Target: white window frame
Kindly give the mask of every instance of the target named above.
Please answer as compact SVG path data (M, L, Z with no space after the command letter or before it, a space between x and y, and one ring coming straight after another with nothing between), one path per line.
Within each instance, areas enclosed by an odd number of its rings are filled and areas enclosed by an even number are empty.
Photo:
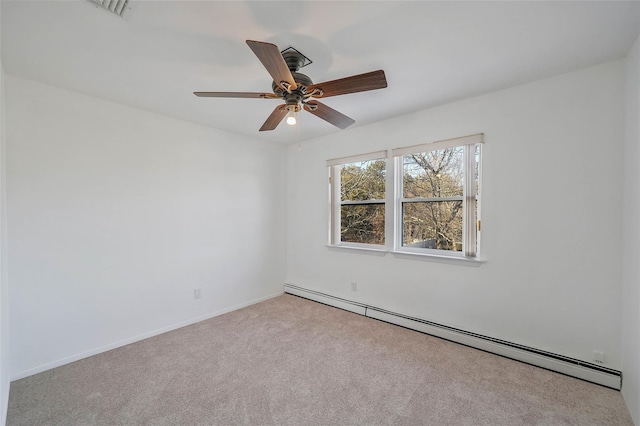
M479 262L480 250L481 222L482 164L482 155L483 133L468 136L438 141L423 144L332 159L327 161L329 189L328 194L328 213L329 219L327 247L365 250L385 253L390 252L400 255L416 255L426 257ZM406 202L435 201L463 200L463 245L462 252L455 251L402 246L403 230L402 203ZM434 151L457 146L465 146L463 155L464 167L464 187L462 196L432 199L428 198L423 199L419 198L404 199L402 187L404 173L402 159L404 155ZM340 169L341 165L368 160L385 159L386 163L385 200L369 200L361 202L342 202L341 195ZM348 242L341 242L341 205L346 204L361 204L374 203L378 204L384 202L385 207L385 245ZM477 195L471 190L474 186L474 175L467 171L474 170L475 164L474 149L478 145L480 150L480 159L478 165L478 186ZM477 217L474 209L467 206L473 206L477 201Z
M444 257L451 257L475 259L479 257L480 237L481 176L482 158L481 146L483 142L483 134L477 134L468 136L406 147L392 149L393 162L395 167L394 194L394 239L393 252L398 253L417 254ZM404 228L403 217L403 204L422 201L463 201L463 244L461 252L450 250L445 250L402 246ZM463 196L435 198L403 198L403 156L463 146L464 177ZM476 196L474 189L474 175L468 171L475 170L475 149L478 145L480 150L480 160L478 164L478 191ZM476 201L478 205L476 218L476 209L468 206L475 206Z
M359 248L358 249L378 251L388 251L391 245L392 235L390 231L390 217L393 213L393 202L389 203L390 163L387 150L327 160L327 164L329 172L329 226L328 245L332 247ZM340 170L343 165L353 163L380 159L384 159L386 164L385 167L386 178L385 183L385 191L386 197L380 200L346 201L341 201L341 175ZM362 205L365 204L384 204L385 208L385 245L341 241L341 209L342 205ZM393 178L391 175L391 182Z

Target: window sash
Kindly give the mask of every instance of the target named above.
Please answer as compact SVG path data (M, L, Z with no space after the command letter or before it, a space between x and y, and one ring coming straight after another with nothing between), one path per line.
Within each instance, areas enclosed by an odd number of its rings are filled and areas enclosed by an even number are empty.
M341 206L341 214L346 212L346 216L341 216L340 237L340 244L359 244L378 247L384 246L386 241L386 236L385 215L386 205L383 201L376 203L348 204ZM366 219L372 219L364 229L362 226L351 227L347 224L343 229L343 221L349 222L353 218L362 223ZM382 213L383 223L377 222L375 218L380 219Z
M349 200L341 201L340 204L343 205L355 205L376 204L385 204L386 200L387 199L373 199L369 200L354 200L356 201Z
M389 192L389 169L388 152L385 150L327 160L327 164L329 172L329 221L330 219L328 240L330 245L336 245L374 247L386 246L389 240L387 220L389 216L388 208ZM388 196L383 199L359 200L342 200L341 193L341 167L347 164L375 160L381 160L385 160L385 167L386 171L385 192ZM385 233L384 237L385 243L382 245L342 241L341 216L341 210L342 206L355 205L366 205L377 204L385 206Z
M422 202L431 202L454 201L463 201L465 196L453 196L451 197L432 197L426 198L422 197L400 198L401 203Z
M418 203L402 203L401 210L402 236L401 234L402 248L408 248L422 250L428 249L443 253L459 255L464 251L464 229L462 229L464 222L464 205L463 200L446 201L439 199L429 201L425 201ZM433 247L420 247L416 244L422 244L431 242L436 245L443 240L439 237L439 233L434 231L441 228L442 223L428 215L424 216L420 215L417 223L410 220L410 214L411 210L407 206L413 206L421 204L428 210L434 206L445 204L458 204L462 211L458 211L452 221L448 222L446 225L460 225L459 235L455 235L449 234L448 237L453 237L453 249L449 249ZM407 241L407 238L411 236L405 232L408 225L415 233L416 227L421 234L426 231L427 235L422 235L421 238L416 242ZM460 250L455 250L459 243Z
M395 167L395 228L394 245L396 251L402 251L460 257L476 257L478 253L478 219L476 215L476 204L480 190L478 181L478 194L474 191L475 175L475 147L482 142L482 134L464 137L392 150ZM455 147L463 146L463 195L447 197L401 197L404 192L404 156ZM462 251L410 247L404 244L404 203L435 202L443 202L445 201L462 201Z

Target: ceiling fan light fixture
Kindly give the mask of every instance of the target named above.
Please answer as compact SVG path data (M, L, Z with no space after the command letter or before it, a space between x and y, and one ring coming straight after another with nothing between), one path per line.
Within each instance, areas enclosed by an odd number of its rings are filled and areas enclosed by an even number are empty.
M296 124L297 122L294 111L289 111L287 115L286 122L287 124L292 126Z

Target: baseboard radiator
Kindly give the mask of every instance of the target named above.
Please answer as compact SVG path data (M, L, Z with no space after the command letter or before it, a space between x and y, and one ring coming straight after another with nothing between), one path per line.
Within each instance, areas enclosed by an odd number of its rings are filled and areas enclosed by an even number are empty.
M465 345L557 372L615 389L620 391L622 383L622 372L594 364L525 346L489 337L397 313L376 307L327 294L287 283L284 287L284 292L369 317Z

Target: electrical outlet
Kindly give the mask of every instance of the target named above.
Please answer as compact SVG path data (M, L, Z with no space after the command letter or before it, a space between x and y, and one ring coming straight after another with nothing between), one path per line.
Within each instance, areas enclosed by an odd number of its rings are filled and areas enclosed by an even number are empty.
M194 291L194 299L200 299L201 297L201 289L199 288L195 288Z
M599 364L604 364L605 360L606 357L604 352L596 350L594 350L593 353L593 361Z
M350 283L351 285L351 291L356 292L357 292L357 282L354 281Z

